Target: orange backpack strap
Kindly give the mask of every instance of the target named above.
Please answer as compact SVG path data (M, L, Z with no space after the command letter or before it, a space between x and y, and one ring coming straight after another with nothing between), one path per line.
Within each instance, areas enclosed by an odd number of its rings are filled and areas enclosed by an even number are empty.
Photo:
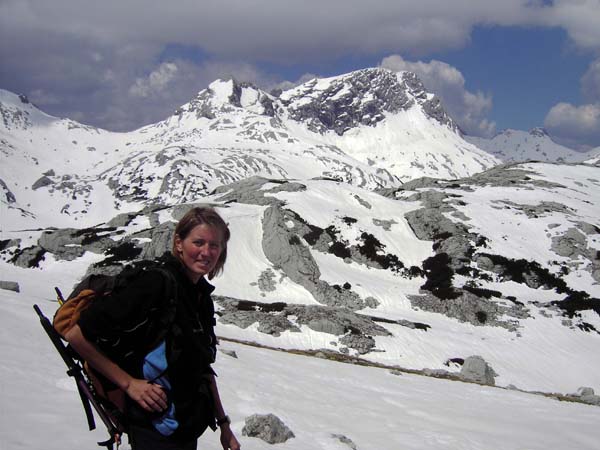
M76 297L72 298L67 301L57 310L53 319L53 326L56 330L63 338L72 327L78 322L81 312L86 309L97 296L96 292L90 289L85 289L79 293Z

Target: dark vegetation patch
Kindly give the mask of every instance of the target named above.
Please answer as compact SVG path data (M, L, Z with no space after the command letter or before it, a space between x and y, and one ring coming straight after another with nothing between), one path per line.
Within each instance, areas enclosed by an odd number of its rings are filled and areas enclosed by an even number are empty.
M294 234L289 237L289 244L298 246L302 244L299 237L298 236Z
M449 366L453 363L455 364L462 365L460 366L464 365L464 359L462 358L450 358L452 359L448 359L444 364L444 365Z
M488 319L487 313L484 311L478 311L475 313L477 320L480 322L478 323L485 324L487 321L487 317Z
M510 301L514 304L521 306L525 306L523 302L518 301L515 296L506 296L505 298Z
M347 290L351 289L351 284L347 282L346 282L341 286L338 284L333 284L335 285L331 286L339 292L342 292L343 290Z
M1 251L7 248L9 243L12 241L9 239L6 240L0 240L0 251Z
M577 324L577 327L584 331L588 332L592 332L592 331L597 333L600 334L600 330L599 332L593 325L586 322L582 322L579 324Z
M411 322L404 320L398 320L388 319L383 317L373 316L366 316L374 322L393 324L395 324L403 326L407 326L407 324L410 324L410 327L413 328L426 331L432 327L428 324L416 322Z
M283 302L265 303L260 303L252 301L244 300L239 300L236 306L239 311L258 311L266 313L278 312L282 312L285 308L287 304Z
M399 272L404 268L404 264L399 259L396 255L390 254L381 254L384 250L385 246L374 236L369 233L364 232L360 235L364 245L359 246L359 250L360 254L377 263L384 269L390 269L395 272Z
M441 299L453 299L458 298L461 294L455 290L452 284L454 273L453 269L449 266L450 260L448 253L439 253L423 261L423 267L427 280L420 288L426 290Z
M348 225L349 226L353 225L353 224L357 223L358 220L354 218L345 216L347 217L342 217L342 221Z
M303 237L307 242L308 244L312 246L316 244L318 240L324 231L322 228L313 225L307 224L306 224L311 230L310 232L303 235Z
M339 258L345 259L346 258L350 258L351 256L351 251L347 248L345 244L339 241L336 241L331 245L329 249L329 253L333 254Z
M572 291L566 298L560 301L554 301L550 303L557 306L560 308L571 318L579 311L588 310L594 310L600 317L600 299L596 298L590 298L586 292L580 291Z
M126 242L119 245L110 248L104 253L108 257L94 265L97 267L105 267L113 265L118 264L125 261L132 261L136 259L141 253L142 249L136 246L131 242Z
M480 254L488 258L497 266L502 267L501 277L526 285L525 274L535 276L539 281L541 286L545 286L549 289L554 289L559 293L568 293L572 292L564 280L551 273L546 269L541 267L540 264L534 261L531 262L524 259L509 259L499 255L495 255L484 253Z
M111 232L117 231L115 227L107 227L103 228L86 228L79 230L74 231L71 236L75 238L82 237L81 245L88 245L100 240L105 236L99 236L100 233ZM123 234L125 230L121 230L119 234Z
M476 286L464 284L463 288L464 290L470 292L478 297L482 297L488 299L492 297L496 297L500 298L502 297L502 293L498 291L482 288Z

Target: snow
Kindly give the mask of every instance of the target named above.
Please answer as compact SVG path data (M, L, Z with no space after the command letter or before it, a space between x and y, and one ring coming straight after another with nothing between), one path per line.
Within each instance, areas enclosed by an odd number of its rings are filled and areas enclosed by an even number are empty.
M522 450L596 449L600 434L597 424L600 414L598 407L566 402L522 392L407 374L396 375L385 369L357 366L221 341L221 348L235 351L238 359L219 353L215 367L224 404L232 420L232 427L245 450L264 449L266 444L262 440L241 435L245 418L253 414L275 414L294 432L295 437L275 447L288 450L349 449L336 435L351 440L358 449L406 449L425 450L442 446L449 450ZM0 367L2 418L0 422L0 442L3 450L94 448L96 441L107 439L100 423L97 431L88 432L80 402L71 379L66 376L65 367L41 328L31 307L32 302L38 302L47 315L51 315L57 305L47 299L0 291L0 349L6 361ZM219 450L218 435L209 430L200 438L199 449Z

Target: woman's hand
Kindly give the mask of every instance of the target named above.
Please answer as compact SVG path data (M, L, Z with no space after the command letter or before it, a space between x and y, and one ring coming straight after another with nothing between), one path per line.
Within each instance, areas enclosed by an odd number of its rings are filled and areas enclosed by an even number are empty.
M168 407L167 394L160 385L148 382L147 380L137 379L133 379L131 379L126 389L126 393L145 410L149 412L162 412Z
M226 423L221 426L221 432L220 441L222 446L224 450L240 450L240 445L233 433L228 423Z

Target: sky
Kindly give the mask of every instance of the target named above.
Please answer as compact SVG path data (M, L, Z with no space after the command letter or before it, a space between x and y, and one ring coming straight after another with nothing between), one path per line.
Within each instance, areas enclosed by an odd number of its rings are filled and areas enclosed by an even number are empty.
M557 142L583 151L600 145L600 0L477 0L371 0L307 0L293 2L277 0L174 0L170 2L62 0L0 0L0 88L27 95L38 107L52 115L69 118L114 131L128 131L165 118L216 79L232 77L253 83L267 91L277 87L289 87L314 77L334 76L370 66L417 72L428 89L441 97L446 108L467 134L488 137L507 128L526 130L543 126Z

